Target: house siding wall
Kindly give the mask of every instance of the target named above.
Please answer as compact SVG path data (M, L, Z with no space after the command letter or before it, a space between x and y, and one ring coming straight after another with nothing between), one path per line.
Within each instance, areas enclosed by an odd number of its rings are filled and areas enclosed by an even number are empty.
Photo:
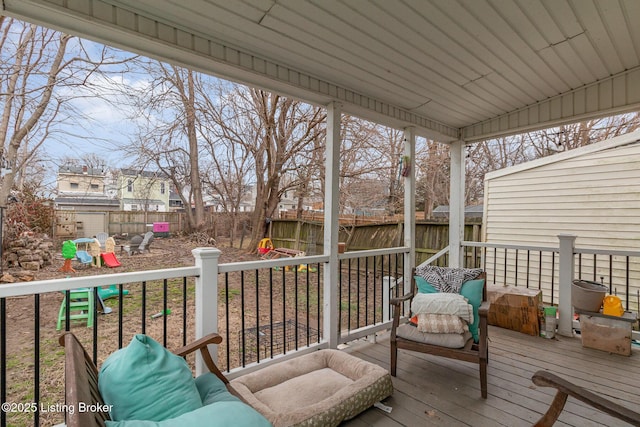
M495 243L558 247L558 234L572 234L577 236L576 247L610 250L640 250L640 142L607 148L568 158L564 156L558 161L551 160L539 166L520 170L493 178L489 177L485 180L484 241ZM496 283L532 287L543 289L547 303L558 300L557 258L548 253L519 251L517 259L513 250L507 255L506 268L504 250L488 251L486 258L488 274ZM602 256L596 258L595 278L593 254L576 260L576 277L582 270L584 279L600 281L604 276L604 285L611 285L620 294L626 292L626 258ZM629 272L631 285L629 294L633 303L637 306L636 293L640 279L640 259L630 258ZM613 278L609 278L609 262L613 266ZM528 267L530 275L525 275Z

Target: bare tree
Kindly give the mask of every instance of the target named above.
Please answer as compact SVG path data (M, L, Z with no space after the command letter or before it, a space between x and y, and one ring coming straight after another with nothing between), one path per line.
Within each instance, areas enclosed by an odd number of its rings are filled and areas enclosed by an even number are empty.
M82 127L82 121L89 119L73 107L73 101L83 96L99 96L88 83L92 78L105 72L105 65L122 64L129 58L116 58L107 47L92 46L91 50L86 48L83 41L55 31L13 19L3 18L0 22L0 90L2 94L2 114L0 118L0 155L6 168L0 189L0 206L6 206L7 197L16 182L23 183L21 176L29 162L42 161L37 154L46 141L63 138L72 124Z
M255 210L252 217L252 230L250 247L257 248L258 242L265 234L267 220L278 214L278 205L284 192L294 187L294 181L287 181L283 178L300 167L294 160L298 155L314 145L324 130L322 125L326 115L324 110L292 99L255 89L250 89L235 85L227 95L219 99L220 107L207 110L211 118L210 122L215 124L216 137L218 141L224 140L242 147L252 158L246 165L252 165L255 182ZM222 180L225 173L220 173Z
M474 204L482 200L484 175L489 172L529 161L604 140L636 130L640 127L640 116L637 112L590 120L503 138L495 139L470 145L467 152L467 188L466 197L467 203Z
M154 170L163 172L169 178L184 203L188 229L195 231L204 228L204 206L200 166L200 148L198 142L198 97L203 95L197 91L198 81L202 76L188 69L151 60L141 60L137 63L151 78L149 85L139 88L125 87L124 91L131 95L137 110L135 114L139 128L138 133L132 142L123 149L135 158L137 167L144 168L152 164Z

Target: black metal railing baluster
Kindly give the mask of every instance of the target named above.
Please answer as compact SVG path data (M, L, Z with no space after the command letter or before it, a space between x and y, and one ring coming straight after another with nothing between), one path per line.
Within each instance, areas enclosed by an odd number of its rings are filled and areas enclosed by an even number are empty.
M286 267L282 267L282 285L283 291L282 312L282 316L283 320L282 324L283 354L286 354L287 350L286 341L286 323L287 319L286 312Z
M119 349L123 347L123 297L122 299L123 291L123 285L119 283L119 293L120 297L118 303L118 347Z
M241 348L240 350L242 355L241 362L241 366L244 367L246 366L246 334L245 330L246 326L245 317L245 288L244 271L240 271L240 282L241 288L240 292L241 302Z
M97 367L98 353L98 302L102 305L103 314L106 310L104 307L104 303L101 299L98 291L98 287L94 287L92 290L94 297L94 303L92 308L93 312L94 324L93 331L93 352L92 356L93 362Z
M70 305L71 307L70 300L70 290L66 290L65 293L65 330L66 332L70 331L70 324L71 312Z
M188 327L187 310L188 308L187 305L188 294L187 279L186 275L183 279L183 305L182 309L183 315L183 346L187 346L187 325Z
M163 279L163 306L162 310L163 328L163 346L167 348L167 333L168 329L167 326L168 318L168 279Z
M230 358L230 338L231 334L230 329L230 322L229 317L230 313L229 302L229 274L227 271L225 274L225 313L226 347L226 352L227 372L231 371Z
M630 300L629 296L630 288L630 257L626 255L626 283L625 298L626 302L625 309L627 311L629 311L629 304Z
M273 293L273 270L271 267L269 270L270 296L269 300L270 322L270 326L269 330L270 336L270 357L273 358L273 353L274 349L273 345L274 339L273 327L274 319Z
M6 298L0 298L0 402L4 403L8 401L6 400L7 384L6 375L7 373L7 359L6 344L7 340L6 333ZM6 427L7 423L6 412L0 410L0 427Z
M360 267L360 258L356 258L356 275L357 273L356 280L356 329L360 327L360 322L361 300L361 282L360 278L361 274Z
M36 427L40 425L40 295L35 293L34 298L34 375L34 390L33 401L36 406L34 413L34 426Z
M554 294L555 274L555 252L552 252L552 257L551 278L551 305L554 305Z
M295 291L294 300L294 313L295 317L294 321L295 335L294 333L295 339L295 350L298 350L299 330L299 322L298 315L299 317L298 309L299 297L298 299L299 284L299 280L298 282L299 277L298 270L295 266L293 266L294 270L294 293Z
M260 305L259 282L259 270L255 269L255 298L256 308L255 306L256 312L256 355L257 359L256 360L258 364L260 361L260 311L259 309Z
M530 250L527 250L526 265L526 288L529 288L530 280Z
M142 317L141 322L142 330L142 334L146 334L146 286L147 282L143 280L142 284L141 307L141 315Z
M310 269L313 268L309 265L307 265L306 274L306 313L306 345L309 346L310 344L310 286Z

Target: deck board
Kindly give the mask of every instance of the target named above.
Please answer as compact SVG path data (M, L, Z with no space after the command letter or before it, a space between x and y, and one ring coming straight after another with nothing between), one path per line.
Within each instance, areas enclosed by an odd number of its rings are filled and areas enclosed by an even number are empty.
M580 338L557 337L550 340L491 326L489 336L488 397L485 401L480 395L480 383L477 365L403 350L399 350L397 377L393 378L394 394L383 402L394 408L390 414L373 407L342 425L351 427L370 426L531 426L546 410L554 395L554 389L535 386L531 381L533 373L541 369L549 370L577 384L635 410L640 399L640 348L634 348L630 357L622 356L582 347ZM603 426L625 426L629 425L570 397L556 426L596 427ZM390 352L387 334L380 334L375 343L363 340L350 344L346 350L358 357L389 369Z

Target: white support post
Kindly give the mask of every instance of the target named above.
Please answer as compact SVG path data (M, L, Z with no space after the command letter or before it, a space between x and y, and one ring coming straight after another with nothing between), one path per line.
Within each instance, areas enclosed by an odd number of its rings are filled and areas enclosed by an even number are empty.
M200 274L195 281L195 338L198 339L212 332L218 332L218 262L221 252L218 248L193 248L192 253L195 259L195 266L200 269ZM208 371L199 351L196 355L196 376ZM217 361L217 350L210 351L215 363Z
M558 234L559 242L559 299L558 308L559 312L558 329L558 335L573 337L573 309L571 299L572 282L574 278L575 263L574 262L574 253L576 236L568 234Z
M325 174L324 236L324 255L329 255L329 261L324 266L323 330L325 338L330 348L338 348L338 333L339 311L338 291L339 281L338 271L339 267L338 253L339 215L339 189L340 149L341 105L334 102L327 106L327 124Z
M408 167L408 172L404 178L404 244L410 248L410 252L404 256L404 278L407 280L403 280L405 295L411 291L411 271L415 264L415 191L416 187L415 180L415 144L415 128L405 128L404 133L404 154L409 160L408 165L402 165Z
M464 213L465 205L465 145L463 140L459 140L450 144L450 189L449 212L449 267L463 267L462 248L462 242L464 239L464 227L465 217Z

